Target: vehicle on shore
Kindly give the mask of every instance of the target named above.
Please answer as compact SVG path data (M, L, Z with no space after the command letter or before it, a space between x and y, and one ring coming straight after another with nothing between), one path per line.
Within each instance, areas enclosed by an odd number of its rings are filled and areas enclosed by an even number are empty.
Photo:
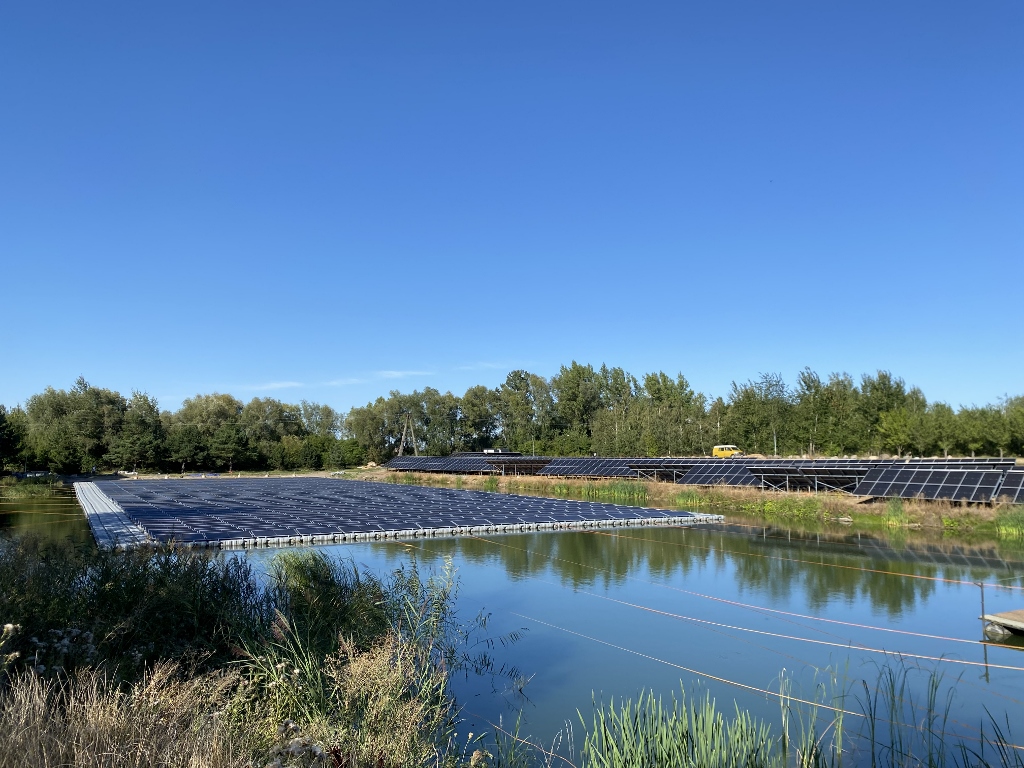
M722 445L715 445L712 450L712 456L719 458L730 458L736 456L742 456L746 454L734 444L724 444Z

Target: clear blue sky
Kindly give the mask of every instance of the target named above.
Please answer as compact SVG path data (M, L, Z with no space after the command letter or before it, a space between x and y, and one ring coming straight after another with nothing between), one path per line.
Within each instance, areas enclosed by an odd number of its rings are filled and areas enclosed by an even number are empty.
M431 386L461 394L472 383L497 385L513 367L550 375L570 360L684 374L700 391L725 395L731 382L778 370L791 382L805 364L821 372L890 370L954 407L1024 393L1024 4L1014 0L982 3L480 3L6 3L0 17L0 401L12 406L48 385L68 388L79 374L100 387L147 390L169 409L199 391L317 400L345 410L393 390Z

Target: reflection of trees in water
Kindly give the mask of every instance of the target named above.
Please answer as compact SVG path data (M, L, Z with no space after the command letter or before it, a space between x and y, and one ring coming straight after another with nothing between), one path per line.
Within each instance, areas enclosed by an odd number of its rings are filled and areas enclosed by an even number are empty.
M820 610L830 603L868 601L876 609L895 617L934 595L939 582L929 579L942 578L969 582L1005 576L990 568L874 559L854 549L844 550L841 543L797 539L792 541L677 528L646 528L599 532L542 533L476 538L433 539L414 542L412 551L424 562L438 561L449 554L480 565L500 564L512 579L535 576L559 578L566 585L583 588L618 585L631 578L684 582L694 574L710 572L734 580L739 592L751 602L786 602L794 592L803 591L809 609ZM384 545L391 560L405 557L392 545ZM901 574L929 577L911 579Z
M5 500L0 504L0 536L14 536L37 535L44 539L54 541L68 539L77 545L88 546L92 544L93 539L84 513L70 494L62 494L57 496L38 499L27 499Z

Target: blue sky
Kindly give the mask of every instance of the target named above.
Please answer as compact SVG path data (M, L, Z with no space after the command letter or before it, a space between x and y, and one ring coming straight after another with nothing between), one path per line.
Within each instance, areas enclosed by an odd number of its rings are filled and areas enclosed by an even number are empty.
M820 372L891 370L936 398L959 406L1024 393L1024 326L1020 318L1024 265L1024 4L992 3L306 3L9 3L0 14L0 401L12 406L48 385L68 387L80 373L97 386L146 390L171 410L196 392L317 400L345 410L393 390L430 386L459 393L472 384L498 385L512 367L549 375L571 360L685 374L697 390L725 395L731 382L778 370L791 382L805 364Z

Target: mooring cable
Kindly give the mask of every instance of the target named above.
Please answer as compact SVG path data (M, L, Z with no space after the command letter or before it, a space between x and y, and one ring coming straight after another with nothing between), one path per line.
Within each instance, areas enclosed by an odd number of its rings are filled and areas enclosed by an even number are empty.
M704 551L755 557L766 559L828 567L862 572L955 584L976 586L977 582L916 574L912 574L831 563L782 557L752 552L743 552L716 547L708 547L678 542L670 542L642 537L633 537L618 533L593 530L584 530L580 532L597 535L616 536L623 538L701 550ZM997 586L1004 589L1011 589L1024 590L1024 586L991 584L986 583L986 586ZM686 526L664 526L671 529L688 530Z
M592 593L574 586L574 591L609 600L622 603L626 605L684 620L691 620L702 625L707 629L730 638L753 646L772 653L789 658L819 672L821 668L804 659L799 658L775 649L770 648L747 640L715 628L718 627L727 627L743 631L750 631L760 634L764 634L779 637L789 637L775 633L762 632L740 627L730 627L730 626L693 618L649 608L645 606L637 605ZM594 641L638 655L689 671L700 676L708 677L710 679L720 679L725 682L742 687L776 696L782 696L770 690L761 689L714 676L684 667L664 660L657 657L649 656L645 654L604 641L564 629L555 625L548 625L555 628L585 637ZM921 671L924 671L920 664L916 659L928 659L932 660L936 658L911 654L902 654L898 652L892 652L881 650L880 653L898 657L902 660L906 659ZM527 550L480 537L473 536L485 542L493 544L503 547L509 547L530 554L539 554ZM527 574L525 577L551 586L560 586L557 584L533 575ZM978 732L978 728L969 724L956 720L949 721L955 723L968 730ZM402 542L408 549L413 550L425 551L422 545L413 545ZM1018 704L1023 703L1006 695L998 694L1000 698L1003 698ZM542 624L546 623L511 611L510 614L536 621ZM896 723L893 721L883 719L883 722L888 722L907 727L909 726L905 723ZM824 706L816 703L798 699L791 699L799 702L815 704L817 706ZM973 741L981 741L981 739L974 737L964 736ZM539 553L544 557L562 560L561 558L557 558ZM842 645L838 647L854 649L849 645ZM1007 745L1019 749L1024 750L1024 747L1018 747L1014 745ZM920 705L914 705L918 709L925 709ZM849 712L852 714L863 716L855 712ZM655 585L659 585L655 582L646 582ZM878 692L878 689L873 686L871 687ZM826 643L829 645L837 645L839 644ZM848 642L853 645L853 639ZM805 638L792 638L800 640ZM959 682L971 682L962 680ZM825 707L829 709L835 709L830 707ZM861 648L865 648L858 643ZM808 630L813 628L806 627ZM841 711L848 712L846 709ZM816 642L811 639L810 642ZM1000 666L998 665L989 665L992 666Z
M645 606L583 590L577 590L578 592L619 604L676 619L779 638L854 650L852 639L848 644L842 644L810 638L804 638L750 628L726 624L670 612ZM899 651L888 651L858 644L857 650L931 661L984 667L1024 672L1024 667L932 656Z
M753 610L766 610L785 614L786 612L754 606L687 590L672 585L640 578L626 574L624 578L657 586L677 592L714 600L718 600L730 603ZM474 535L473 538L502 547L506 547L520 551L588 569L614 577L615 575L601 568L530 550ZM972 641L960 638L946 638L942 636L931 635L904 630L887 630L911 636L918 636L933 639L950 640L972 644L977 644L977 641ZM826 621L839 623L877 631L886 631L886 628L827 619L799 614L794 615L814 621ZM835 637L839 637L819 629L803 626L804 629L820 632ZM848 639L849 644L856 643L852 639ZM650 541L646 539L639 540Z

